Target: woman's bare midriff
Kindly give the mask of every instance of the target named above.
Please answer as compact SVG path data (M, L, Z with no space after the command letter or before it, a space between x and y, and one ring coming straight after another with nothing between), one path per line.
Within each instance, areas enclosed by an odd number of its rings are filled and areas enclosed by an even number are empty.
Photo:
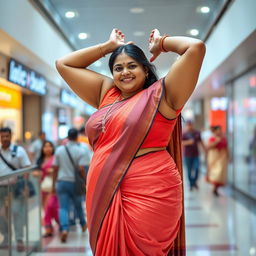
M153 148L146 148L140 149L137 153L135 157L137 157L145 154L151 152L161 151L166 149L166 147L155 147Z

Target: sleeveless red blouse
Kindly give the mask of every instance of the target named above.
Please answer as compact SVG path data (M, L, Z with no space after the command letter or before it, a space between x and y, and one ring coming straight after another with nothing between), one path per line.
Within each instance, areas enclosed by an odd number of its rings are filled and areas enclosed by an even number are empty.
M169 119L165 117L157 110L157 112L155 118L149 131L143 143L140 148L146 148L163 147L167 147L169 143L171 136L172 132L177 121L177 117L174 119ZM118 88L114 87L113 87L106 93L100 105L99 109L103 107L111 104L116 101L119 96L120 96L120 92ZM178 110L177 109L176 114L178 116L180 113L182 109L182 108ZM128 100L129 98L128 99L124 99L124 100Z

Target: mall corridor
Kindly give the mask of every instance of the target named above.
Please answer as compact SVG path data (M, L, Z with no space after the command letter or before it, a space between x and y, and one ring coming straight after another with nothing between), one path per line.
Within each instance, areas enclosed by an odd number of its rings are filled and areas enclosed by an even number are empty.
M0 0L0 256L83 256L87 255L104 256L256 256L256 14L256 0L42 0Z
M250 207L250 203L241 199L234 199L232 189L228 188L220 190L220 197L215 197L212 193L210 185L205 182L202 176L199 185L199 190L190 191L186 188L185 195L186 227L187 256L252 256L256 255L256 215L256 208ZM31 254L34 256L48 256L59 255L80 256L84 255L88 256L92 255L88 242L88 233L82 234L78 225L77 228L72 228L70 239L67 244L62 244L59 239L58 235L51 238L45 238L43 241L43 252Z

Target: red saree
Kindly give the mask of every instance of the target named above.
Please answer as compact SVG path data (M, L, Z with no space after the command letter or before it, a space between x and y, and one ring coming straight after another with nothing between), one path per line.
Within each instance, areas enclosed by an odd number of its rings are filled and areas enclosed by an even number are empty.
M93 159L91 163L87 180L87 196L86 200L87 216L91 247L94 255L116 255L121 256L136 255L185 255L185 244L183 211L182 202L181 157L180 145L172 147L173 159L167 151L156 152L135 158L136 154L143 142L154 120L164 89L162 79L144 90L130 98L117 103L103 106L89 119L86 127L90 143L94 151ZM173 133L177 137L173 141L180 144L180 117ZM106 132L102 133L102 119L107 111ZM113 103L119 93L114 93L110 98L109 103ZM175 163L172 159L180 161Z

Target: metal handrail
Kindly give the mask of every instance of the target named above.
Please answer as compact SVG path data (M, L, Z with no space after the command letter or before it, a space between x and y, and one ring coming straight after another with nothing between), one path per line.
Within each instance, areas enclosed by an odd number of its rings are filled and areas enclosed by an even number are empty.
M13 171L9 171L11 172L0 176L0 181L3 180L9 179L9 178L17 176L22 174L29 173L38 168L38 166L36 165L31 165L31 166L24 168L18 169Z

